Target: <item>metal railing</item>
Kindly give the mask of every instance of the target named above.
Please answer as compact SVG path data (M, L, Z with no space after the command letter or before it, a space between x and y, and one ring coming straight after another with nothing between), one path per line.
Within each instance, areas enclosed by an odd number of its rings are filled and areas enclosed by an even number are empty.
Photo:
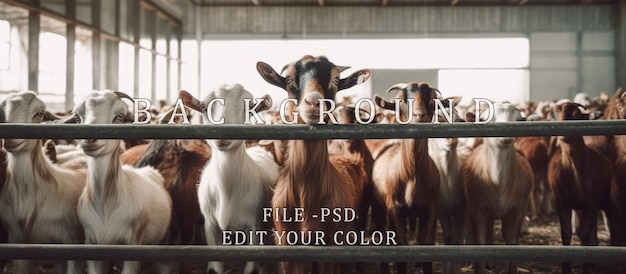
M160 245L139 246L48 244L0 244L0 259L56 259L145 260L202 260L233 261L256 260L315 261L480 261L575 262L615 263L624 261L626 257L626 247L540 246L535 245L503 246L496 245L486 246L332 246L205 246L201 245L187 246L164 246ZM137 138L154 139L200 139L204 138L251 139L347 139L351 138L374 139L442 137L548 136L565 135L626 135L626 120L598 120L592 121L534 122L518 122L492 123L476 125L471 123L390 125L386 124L364 125L331 125L315 126L293 125L72 125L46 124L0 124L0 138L66 139L70 138L131 139Z
M59 244L0 244L0 259L36 259L53 260L64 259L87 260L127 260L150 261L158 260L181 261L268 261L317 261L340 262L344 261L355 262L380 261L505 261L534 262L580 262L613 263L623 262L626 257L626 247L586 246L539 246L535 245L505 246L496 245L482 246L363 246L217 246L207 246L145 245L141 246L123 245L81 245Z
M181 125L174 124L170 125L165 124L159 125L150 124L146 125L82 125L60 124L0 124L0 138L38 138L65 139L69 138L132 139L248 139L377 139L443 137L476 137L581 135L626 135L626 120L596 120L594 121L564 121L560 122L552 121L530 122L498 122L476 125L472 123L410 124L406 125L392 124L344 125L323 125L317 126L295 125Z

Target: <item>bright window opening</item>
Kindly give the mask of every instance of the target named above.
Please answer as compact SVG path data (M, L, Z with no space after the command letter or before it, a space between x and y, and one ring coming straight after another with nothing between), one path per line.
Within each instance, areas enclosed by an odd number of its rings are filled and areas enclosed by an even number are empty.
M256 61L264 61L279 71L286 64L307 54L314 55L325 55L337 65L352 66L343 75L344 77L358 69L366 68L375 69L398 69L403 70L432 69L441 70L438 83L430 83L441 89L445 95L467 94L467 86L464 87L464 80L476 78L492 80L487 82L471 81L480 86L489 84L492 88L479 90L469 96L504 98L498 95L505 94L508 100L528 98L529 43L527 38L474 38L470 39L452 38L436 39L337 40L271 40L233 41L206 41L202 42L201 57L202 66L200 94L204 94L220 83L240 83L257 96L268 93L278 100L283 100L286 96L284 91L265 82L256 71ZM365 97L372 97L371 85L360 85L343 94L361 94ZM406 79L406 81L421 81L424 79ZM517 85L516 89L509 88Z

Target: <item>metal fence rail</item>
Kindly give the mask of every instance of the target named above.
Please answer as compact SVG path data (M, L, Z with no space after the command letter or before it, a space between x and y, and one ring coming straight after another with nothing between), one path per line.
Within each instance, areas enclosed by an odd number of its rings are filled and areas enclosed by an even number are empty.
M530 136L577 135L626 135L626 120L596 120L594 121L575 121L507 122L480 124L476 125L472 123L438 124L425 123L421 124L395 125L389 124L351 125L325 125L317 126L295 125L141 125L71 125L49 124L0 124L0 138L48 138L55 139L74 138L78 139L89 138L112 139L196 139L209 138L240 139L377 139L404 138L447 137L471 137Z
M193 260L245 261L250 260L327 261L487 261L580 262L613 263L623 262L626 257L626 247L536 246L350 246L333 247L295 246L142 246L45 244L0 244L0 259L71 259L86 260L90 259L109 260L168 260L172 261ZM391 125L387 124L359 125L328 125L320 126L290 125L72 125L46 124L0 124L0 138L66 139L70 138L131 139L137 138L154 139L185 139L208 138L247 139L349 139L353 138L374 139L442 137L550 136L559 135L626 135L626 120L597 120L592 121L536 122L512 122L475 125L471 123Z
M221 261L314 261L343 262L388 261L508 261L531 262L583 262L606 263L623 263L626 256L626 247L615 247L597 246L593 247L573 246L461 246L343 246L339 247L291 246L131 246L109 245L17 244L0 244L0 259L39 259L50 260L63 259L88 260L92 259L107 260L126 260L149 261L159 260L180 261L208 261L212 260Z

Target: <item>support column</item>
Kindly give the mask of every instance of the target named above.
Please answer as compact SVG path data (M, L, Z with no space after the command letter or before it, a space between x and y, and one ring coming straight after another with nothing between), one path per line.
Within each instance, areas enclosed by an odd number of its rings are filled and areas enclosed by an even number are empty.
M103 89L102 68L102 39L100 31L100 19L101 9L100 0L93 0L91 4L92 4L92 26L98 31L94 31L92 37L92 63L93 75L92 79L93 83L93 90L99 90Z
M616 43L616 87L626 88L626 0L618 0L616 7L616 39L615 37Z
M38 93L38 85L39 63L39 47L40 25L40 20L41 16L40 12L30 10L29 13L28 42L28 89L34 91ZM38 6L40 5L40 0L32 0L31 4Z
M76 30L76 25L68 23L66 26L66 81L65 104L65 110L71 110L74 106L74 96L75 64L75 52ZM66 3L66 13L67 17L71 19L75 19L76 15L76 0L68 0Z

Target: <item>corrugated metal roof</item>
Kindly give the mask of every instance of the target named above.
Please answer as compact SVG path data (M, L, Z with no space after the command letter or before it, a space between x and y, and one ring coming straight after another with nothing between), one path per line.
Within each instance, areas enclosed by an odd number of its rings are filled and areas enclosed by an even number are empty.
M422 6L426 5L431 6L465 6L488 5L574 5L597 4L615 4L619 0L196 0L194 1L202 6Z

